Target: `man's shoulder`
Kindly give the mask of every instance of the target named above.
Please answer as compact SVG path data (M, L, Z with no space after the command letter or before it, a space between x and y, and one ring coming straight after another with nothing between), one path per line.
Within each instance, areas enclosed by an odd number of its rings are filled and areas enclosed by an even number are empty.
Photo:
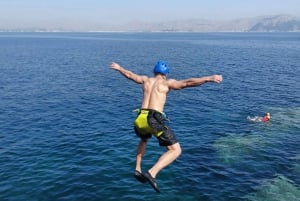
M140 75L140 76L143 80L144 81L150 80L152 78L145 75Z
M167 83L173 83L177 81L178 80L173 79L169 79L165 81L167 81Z

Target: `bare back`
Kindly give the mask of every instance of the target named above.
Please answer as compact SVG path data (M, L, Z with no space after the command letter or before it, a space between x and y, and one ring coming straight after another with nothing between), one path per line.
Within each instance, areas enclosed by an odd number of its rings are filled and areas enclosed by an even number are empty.
M154 77L148 78L143 84L143 96L142 107L140 108L149 109L153 109L160 112L163 112L164 107L166 100L167 94L169 90L168 84L165 78L165 76L157 75Z

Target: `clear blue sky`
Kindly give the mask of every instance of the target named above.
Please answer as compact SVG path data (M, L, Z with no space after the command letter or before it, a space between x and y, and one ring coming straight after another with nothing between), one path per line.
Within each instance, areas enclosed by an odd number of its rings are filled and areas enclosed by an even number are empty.
M150 22L155 22L167 20L192 19L224 20L248 17L253 17L265 15L286 14L300 17L300 0L0 0L0 28L4 26L38 26L42 25L51 26L57 25L71 27L83 27L88 25L111 24L121 24L138 20Z

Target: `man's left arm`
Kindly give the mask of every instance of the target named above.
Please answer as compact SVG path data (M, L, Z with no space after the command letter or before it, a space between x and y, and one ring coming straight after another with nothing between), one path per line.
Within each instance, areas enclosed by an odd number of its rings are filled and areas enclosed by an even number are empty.
M139 84L142 84L147 77L146 76L142 76L134 73L122 67L118 64L114 62L113 61L110 65L110 68L115 70L119 72L125 77Z

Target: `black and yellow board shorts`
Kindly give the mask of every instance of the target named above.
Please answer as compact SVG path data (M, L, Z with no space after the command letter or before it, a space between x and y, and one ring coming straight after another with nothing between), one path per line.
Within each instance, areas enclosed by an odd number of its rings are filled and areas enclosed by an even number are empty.
M134 122L134 129L138 137L139 137L143 140L147 140L149 138L153 135L158 139L160 146L169 146L174 144L178 142L175 136L171 130L171 129L166 126L164 122L165 120L162 114L162 113L159 112L155 110L149 109L140 109L137 117Z

